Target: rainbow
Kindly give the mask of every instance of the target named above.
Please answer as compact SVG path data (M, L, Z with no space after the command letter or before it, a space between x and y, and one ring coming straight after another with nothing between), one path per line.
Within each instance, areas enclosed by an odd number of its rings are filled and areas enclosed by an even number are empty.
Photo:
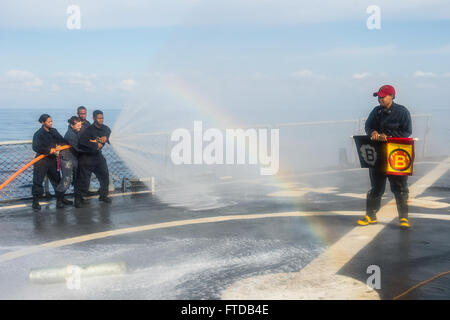
M182 106L187 110L191 110L201 115L203 119L197 119L214 125L220 128L244 128L244 125L230 115L225 112L225 108L220 105L194 88L186 81L180 77L171 76L171 77L162 81L162 87L177 104ZM267 176L267 185L273 186L279 189L281 196L291 203L296 210L303 211L299 197L283 196L283 191L286 194L293 190L297 184L286 175L281 168L277 175ZM124 125L120 123L121 114L112 132L120 132L120 135L125 136L130 126L130 122L137 121L132 119L139 116L139 111L142 107L138 106L125 111L128 115L129 122ZM319 222L310 223L308 218L303 220L309 224L310 229L317 239L322 245L327 243L325 229ZM145 161L144 157L136 157L128 154L124 156L125 161L140 162ZM126 141L122 140L117 142L121 150L127 153L133 148L126 147ZM135 163L134 167L142 172L142 164ZM121 127L116 128L119 123ZM122 157L122 152L118 152ZM148 119L140 119L146 121Z

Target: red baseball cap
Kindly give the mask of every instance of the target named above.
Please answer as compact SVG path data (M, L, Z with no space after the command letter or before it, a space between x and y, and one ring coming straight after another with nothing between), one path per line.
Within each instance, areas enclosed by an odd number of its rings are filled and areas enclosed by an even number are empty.
M378 97L377 96L382 98L388 95L392 95L395 99L395 90L393 86L389 85L384 85L377 91L379 92L374 92L373 95L374 97Z

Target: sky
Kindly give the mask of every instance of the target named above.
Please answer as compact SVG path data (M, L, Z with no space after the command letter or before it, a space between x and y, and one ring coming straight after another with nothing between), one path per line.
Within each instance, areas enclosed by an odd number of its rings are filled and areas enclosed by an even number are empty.
M449 110L450 93L450 2L437 0L366 1L362 0L321 1L267 0L241 0L111 1L60 0L48 1L3 0L0 5L0 108L34 108L38 109L69 108L80 105L119 109L141 97L142 93L160 83L183 83L192 92L225 110L245 109L248 113L266 111L270 115L277 113L298 116L303 112L332 113L334 117L344 117L366 115L376 102L371 94L384 84L393 84L397 90L396 102L406 105L414 112L424 112L430 109ZM80 9L80 29L67 28L73 13L67 9L74 4ZM375 4L379 9L379 29L368 29L368 23L374 12L367 9Z

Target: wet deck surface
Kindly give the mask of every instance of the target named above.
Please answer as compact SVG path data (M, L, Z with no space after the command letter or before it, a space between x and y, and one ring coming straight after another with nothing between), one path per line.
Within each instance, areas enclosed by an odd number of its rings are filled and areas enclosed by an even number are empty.
M365 206L365 194L369 188L368 173L365 168L289 177L283 181L264 178L252 181L227 180L214 186L209 193L192 200L187 192L180 190L114 197L111 205L100 203L94 198L83 210L70 206L57 211L53 199L38 214L30 208L0 208L0 299L220 299L228 287L241 280L264 275L298 272L356 227L355 222L363 213ZM367 266L376 265L381 268L381 289L376 291L380 299L391 299L420 282L450 269L450 173L448 169L441 177L410 202L410 230L400 230L395 222L389 223L361 250L339 270L339 274L365 283L368 277ZM63 283L42 285L32 284L27 276L31 269L95 264L125 260L128 266L128 274L83 279L80 290L71 290ZM444 276L416 289L404 297L410 299L450 299L450 276ZM409 186L436 167L438 163L417 163L415 175L409 179ZM72 238L105 232L112 231L97 237L78 240ZM36 247L63 239L73 239L63 243L54 243L48 248ZM388 190L383 201L384 205L393 198ZM124 228L134 228L123 234L115 232ZM288 212L298 212L298 216L282 216ZM172 221L175 225L158 225ZM274 214L263 217L249 215ZM146 230L136 229L141 226L147 226ZM176 207L170 199L177 199ZM197 220L209 217L210 221Z

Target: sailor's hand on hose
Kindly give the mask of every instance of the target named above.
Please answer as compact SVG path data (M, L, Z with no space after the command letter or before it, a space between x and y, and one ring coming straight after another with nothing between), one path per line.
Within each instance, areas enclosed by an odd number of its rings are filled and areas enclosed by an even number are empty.
M56 148L52 148L51 147L50 152L49 154L53 154L58 150Z
M100 140L103 144L107 142L107 140L106 136L101 137L99 138Z

